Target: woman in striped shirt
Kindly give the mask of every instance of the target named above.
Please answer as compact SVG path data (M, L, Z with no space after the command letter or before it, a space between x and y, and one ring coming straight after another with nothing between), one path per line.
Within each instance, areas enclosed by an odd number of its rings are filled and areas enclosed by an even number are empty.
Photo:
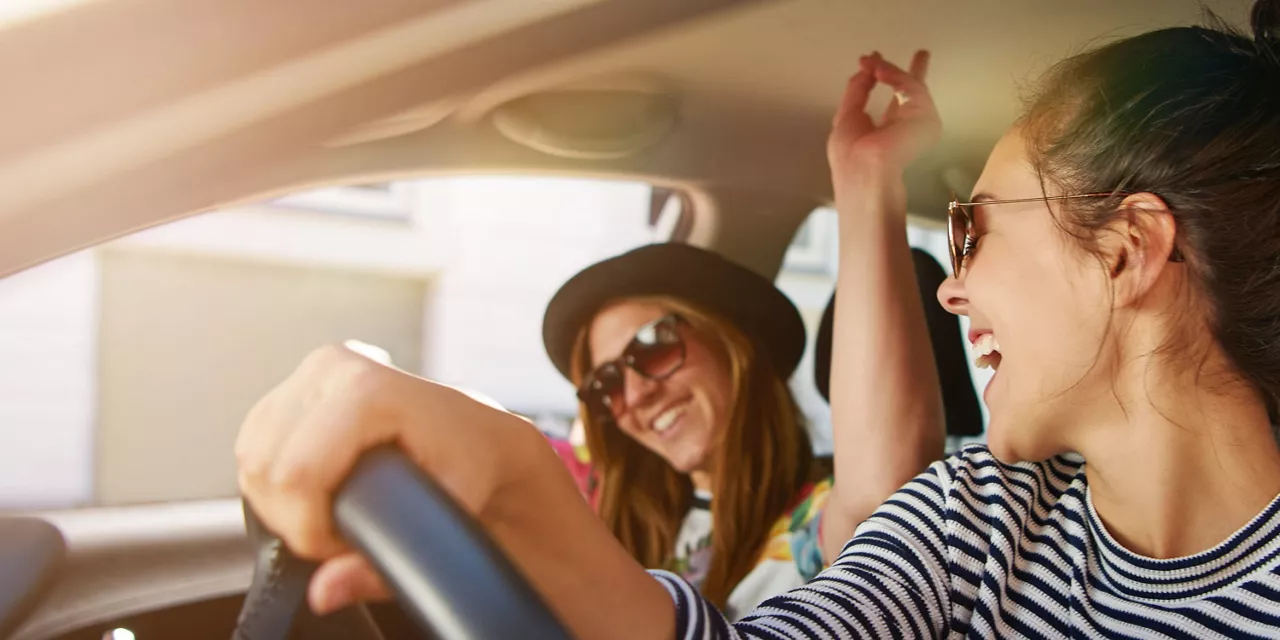
M941 305L970 318L980 363L999 369L984 393L990 409L989 447L971 448L929 467L862 524L835 563L806 586L769 600L733 626L676 576L645 573L592 517L553 456L526 425L425 381L371 365L340 349L323 350L262 402L246 421L238 444L243 492L295 551L326 561L311 584L311 604L322 611L386 593L373 572L330 534L328 493L368 444L396 439L476 515L575 634L583 638L1106 637L1280 637L1280 450L1271 431L1280 389L1280 0L1257 0L1249 36L1222 27L1166 29L1122 40L1062 62L1046 77L1023 118L994 148L971 201L951 205L955 275L938 290ZM845 405L887 426L926 419L896 391L931 367L920 309L890 303L909 269L902 170L940 135L930 93L910 75L873 54L850 81L828 146L842 237L832 393L859 401ZM865 112L867 96L879 82L895 90L894 106L878 125ZM854 455L857 445L836 434L836 456Z

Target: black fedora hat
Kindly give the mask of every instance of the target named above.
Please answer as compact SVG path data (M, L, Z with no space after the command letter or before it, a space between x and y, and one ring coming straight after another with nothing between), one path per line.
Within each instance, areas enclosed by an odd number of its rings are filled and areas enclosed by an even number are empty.
M936 292L947 276L939 262L925 251L913 247L912 255L919 295L922 301L941 386L947 431L948 435L969 436L981 435L983 429L982 413L969 369L958 317L945 310L937 301ZM833 294L824 312L815 340L814 376L816 387L824 399L830 400L830 374L835 294Z
M579 333L605 305L615 300L647 296L670 296L687 302L724 318L739 328L761 353L769 357L781 377L788 378L798 365L805 347L805 329L802 318L792 301L766 278L713 252L686 244L664 243L647 245L587 267L564 284L549 303L543 321L544 346L553 363L565 378L570 378L572 354Z

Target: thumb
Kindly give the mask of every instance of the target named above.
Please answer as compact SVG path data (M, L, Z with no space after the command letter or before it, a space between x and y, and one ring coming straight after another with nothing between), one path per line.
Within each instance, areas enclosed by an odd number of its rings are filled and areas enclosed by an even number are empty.
M347 553L324 562L316 571L312 578L308 591L308 600L313 611L318 615L325 615L359 602L390 599L390 592L381 578L369 563L357 553Z

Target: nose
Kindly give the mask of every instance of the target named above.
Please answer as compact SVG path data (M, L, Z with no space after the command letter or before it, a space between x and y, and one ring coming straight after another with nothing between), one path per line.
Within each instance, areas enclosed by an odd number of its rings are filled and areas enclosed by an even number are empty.
M942 307L952 314L968 316L968 300L963 281L955 275L951 275L940 285L937 291L937 298Z
M662 381L648 378L627 367L624 371L625 380L624 385L624 402L628 410L643 406L652 401L657 394L661 387Z

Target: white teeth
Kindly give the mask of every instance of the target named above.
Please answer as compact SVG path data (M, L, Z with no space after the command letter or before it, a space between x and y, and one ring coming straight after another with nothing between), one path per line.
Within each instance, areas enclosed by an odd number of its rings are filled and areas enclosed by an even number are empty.
M992 358L992 354L999 355L999 345L993 334L984 334L973 344L973 348L976 355L975 360L975 365L979 368L993 368L997 358Z
M990 355L993 351L997 351L999 347L995 339L993 334L988 333L981 336L974 344L975 351L981 356Z
M653 430L660 433L669 429L684 411L684 407L677 407L666 410L653 420Z

